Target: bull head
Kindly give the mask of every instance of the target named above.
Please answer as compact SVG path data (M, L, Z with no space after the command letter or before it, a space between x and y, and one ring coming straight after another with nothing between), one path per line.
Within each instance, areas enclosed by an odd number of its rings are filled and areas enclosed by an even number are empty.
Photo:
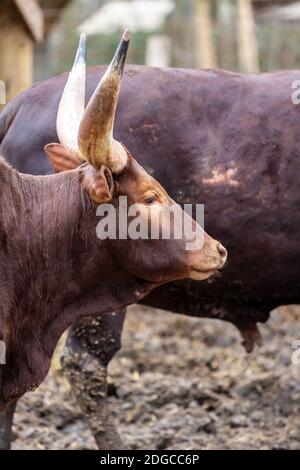
M86 50L86 41L85 34L81 36L74 64L69 76L59 105L57 119L57 133L61 144L49 144L45 146L45 150L52 165L56 172L74 168L86 161L98 170L104 165L114 174L120 173L127 164L128 156L127 152L123 146L113 138L113 127L124 66L130 38L130 31L125 31L112 61L97 87L85 110L84 107L85 100Z
M125 31L111 63L98 85L85 110L84 111L85 85L85 58L86 50L85 35L81 36L77 53L73 67L67 81L58 109L57 128L60 144L47 144L45 150L52 165L57 172L74 169L79 166L80 184L96 204L112 201L118 211L120 207L117 203L119 196L126 196L130 205L138 204L143 218L152 221L156 221L160 229L167 217L163 209L175 204L161 185L141 167L125 148L113 138L113 127L124 65L130 37L129 32ZM110 240L110 248L118 259L119 265L132 274L148 281L159 283L187 277L197 280L206 279L225 264L227 253L225 248L217 241L210 237L192 220L196 232L200 232L204 240L203 249L196 249L188 253L185 249L186 239L161 240L160 238L147 240L124 239ZM174 233L175 224L171 227ZM82 165L85 161L88 165Z

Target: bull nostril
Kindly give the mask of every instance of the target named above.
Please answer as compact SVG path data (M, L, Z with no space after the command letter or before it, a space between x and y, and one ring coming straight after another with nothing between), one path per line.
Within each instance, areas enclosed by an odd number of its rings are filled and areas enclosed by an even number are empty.
M226 258L227 256L227 251L224 246L220 243L218 243L217 247L218 251L222 258Z

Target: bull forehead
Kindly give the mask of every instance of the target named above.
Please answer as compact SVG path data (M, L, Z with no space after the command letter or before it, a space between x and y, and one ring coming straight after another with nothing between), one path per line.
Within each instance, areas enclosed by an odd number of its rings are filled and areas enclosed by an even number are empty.
M144 195L148 191L155 191L160 197L166 201L169 201L170 199L167 193L157 180L147 173L143 167L139 165L137 161L131 156L125 171L118 179L118 181L120 188L120 193L126 194L128 196L133 198L137 198Z

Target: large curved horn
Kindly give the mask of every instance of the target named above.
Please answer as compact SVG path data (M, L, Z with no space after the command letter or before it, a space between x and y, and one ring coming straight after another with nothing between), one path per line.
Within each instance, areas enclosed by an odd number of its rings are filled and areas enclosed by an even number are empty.
M86 36L82 33L79 43L75 60L64 89L59 105L56 123L58 137L61 143L78 156L80 156L79 152L77 139L80 123L84 114L85 104L85 89L86 67Z
M122 145L113 138L113 128L121 81L124 66L130 38L130 31L125 31L110 65L102 78L88 104L79 128L78 139L79 148L81 153L88 162L95 167L99 169L103 163L110 168L113 173L119 173L126 166L127 160L127 153Z

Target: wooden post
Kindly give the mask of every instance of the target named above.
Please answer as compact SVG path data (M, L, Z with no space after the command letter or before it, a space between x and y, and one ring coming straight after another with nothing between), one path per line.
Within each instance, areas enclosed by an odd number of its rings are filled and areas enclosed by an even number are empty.
M27 88L32 84L33 74L33 54L34 40L38 40L42 35L42 23L43 19L40 16L40 10L36 3L30 0L26 3L22 0L13 1L11 0L1 0L0 7L0 22L1 26L0 41L0 81L5 83L6 87L6 103L19 93ZM21 10L27 6L26 13ZM37 11L38 18L34 15ZM0 105L1 110L4 105ZM36 29L32 25L34 24Z
M234 16L235 9L230 0L218 0L217 7L217 15L219 38L218 43L219 61L218 66L223 69L232 70L236 69L236 57L235 34L234 27L235 29L235 14Z
M197 66L201 68L217 68L217 61L215 47L213 37L213 29L211 16L211 12L210 8L211 4L210 0L194 0L195 22L196 49L197 53Z
M248 73L259 73L259 61L258 46L255 31L255 25L252 1L250 0L237 0L237 38L238 56L240 71Z

